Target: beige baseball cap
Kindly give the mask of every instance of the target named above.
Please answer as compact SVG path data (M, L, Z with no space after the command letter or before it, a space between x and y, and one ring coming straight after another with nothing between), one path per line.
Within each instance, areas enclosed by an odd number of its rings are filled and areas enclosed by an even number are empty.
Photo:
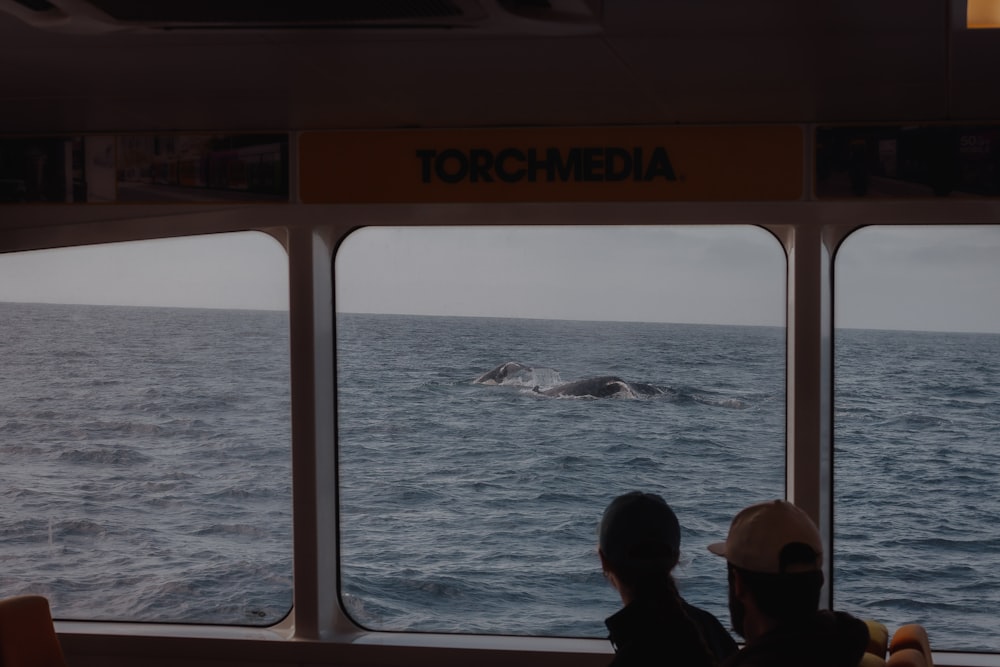
M752 572L779 574L780 573L818 571L822 569L822 542L818 529L806 512L788 501L775 500L752 505L740 511L733 519L726 541L712 544L707 547L714 554L725 557L735 567ZM782 568L781 555L787 545L799 542L809 547L816 555L813 563L796 563L787 567Z

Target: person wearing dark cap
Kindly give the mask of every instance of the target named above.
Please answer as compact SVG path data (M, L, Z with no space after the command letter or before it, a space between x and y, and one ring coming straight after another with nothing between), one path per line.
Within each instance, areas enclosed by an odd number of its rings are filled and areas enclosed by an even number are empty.
M754 504L739 512L732 521L726 541L709 545L708 550L727 559L730 609L733 627L746 641L744 648L725 663L726 667L788 667L806 665L821 667L857 667L869 640L866 623L845 613L819 610L819 601L824 578L822 567L822 542L818 529L805 511L782 499Z
M680 597L671 573L679 558L680 526L674 512L660 495L635 491L619 496L612 501L604 512L599 529L599 554L604 574L618 591L625 607L606 620L610 641L617 652L611 666L620 667L676 665L686 667L699 667L716 665L737 651L737 644L717 619L709 613L687 603Z

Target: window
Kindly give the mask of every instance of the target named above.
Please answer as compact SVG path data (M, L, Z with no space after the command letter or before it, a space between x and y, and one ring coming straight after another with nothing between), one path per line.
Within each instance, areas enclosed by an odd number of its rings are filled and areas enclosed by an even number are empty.
M596 554L597 524L606 504L617 494L634 489L658 492L675 508L683 528L681 563L675 573L684 597L727 621L725 564L704 549L725 536L732 516L750 502L784 496L785 419L785 258L778 242L761 228L735 227L576 227L364 228L344 239L335 261L342 600L356 622L369 629L602 637L603 619L621 607L615 591L603 580Z
M895 626L912 621L925 624L936 650L1000 650L994 611L1000 603L1000 415L1000 263L1000 226L954 227L869 227L856 232L843 243L836 260L835 427L835 606Z
M268 625L280 620L291 608L291 522L287 294L287 258L279 244L263 234L245 233L0 255L0 453L4 513L0 517L0 595L46 594L56 618Z

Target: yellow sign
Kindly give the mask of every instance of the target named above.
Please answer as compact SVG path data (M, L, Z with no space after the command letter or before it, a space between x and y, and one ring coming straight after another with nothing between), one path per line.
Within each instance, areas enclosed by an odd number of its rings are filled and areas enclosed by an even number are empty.
M699 126L631 128L557 128L308 132L300 136L300 199L308 203L582 202L623 201L759 201L796 200L802 197L803 165L803 131L797 126Z

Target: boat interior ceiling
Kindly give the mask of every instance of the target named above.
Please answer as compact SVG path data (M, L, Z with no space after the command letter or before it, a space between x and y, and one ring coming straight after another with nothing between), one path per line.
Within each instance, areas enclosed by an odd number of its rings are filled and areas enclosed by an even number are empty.
M196 130L276 130L514 126L994 120L1000 103L995 64L1000 61L1000 33L966 28L967 4L960 0L783 0L763 3L638 0L394 0L234 2L71 0L0 0L0 127L6 133Z

